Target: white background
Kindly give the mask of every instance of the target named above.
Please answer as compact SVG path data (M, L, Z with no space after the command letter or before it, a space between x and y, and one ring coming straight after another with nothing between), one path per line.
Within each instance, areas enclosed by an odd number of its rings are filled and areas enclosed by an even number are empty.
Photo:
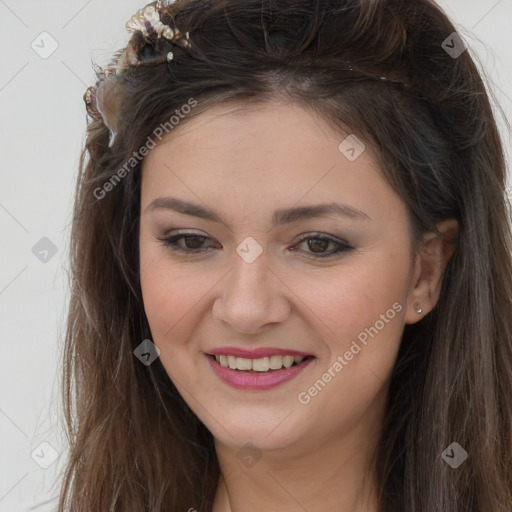
M20 512L58 495L58 476L66 456L66 445L61 426L60 373L61 349L68 295L66 274L69 226L79 152L84 140L86 121L82 97L87 87L95 81L90 61L103 65L109 62L112 53L126 44L128 37L123 24L144 4L137 0L0 0L0 133L1 149L0 202L1 255L0 276L0 465L0 512ZM444 0L439 3L447 12L490 76L492 88L508 119L512 119L512 63L510 53L512 46L512 0ZM45 31L58 42L58 49L44 60L30 47L33 41L42 45L40 34ZM58 248L56 255L44 263L33 254L32 248L44 236ZM49 443L60 456L49 468L43 469L35 461L51 461L51 448L40 443ZM507 152L510 156L511 138L500 120ZM50 48L50 39L45 39L45 49ZM49 510L49 503L36 510Z

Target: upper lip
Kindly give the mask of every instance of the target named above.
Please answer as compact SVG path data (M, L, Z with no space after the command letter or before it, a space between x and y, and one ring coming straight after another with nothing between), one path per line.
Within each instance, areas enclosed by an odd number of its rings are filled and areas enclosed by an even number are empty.
M277 348L267 347L263 347L255 349L247 349L236 347L219 347L208 351L207 354L212 355L221 355L232 356L250 359L255 359L273 356L276 355L284 356L289 355L306 357L312 355L297 350Z

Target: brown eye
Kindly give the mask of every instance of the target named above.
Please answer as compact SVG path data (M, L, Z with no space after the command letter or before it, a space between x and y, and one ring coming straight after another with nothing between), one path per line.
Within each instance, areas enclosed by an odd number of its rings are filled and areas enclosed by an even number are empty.
M310 234L306 234L301 237L302 239L300 243L306 242L309 251L305 251L313 255L305 257L312 259L328 258L334 256L339 253L352 251L355 248L343 240L339 240L319 234L312 235ZM324 252L328 248L331 243L336 249L328 253Z
M325 251L328 247L331 242L331 241L325 239L311 238L310 237L307 244L310 249L314 252L321 251Z
M189 249L197 249L201 247L206 237L198 235L195 235L191 236L184 236L180 237L185 241L186 248Z
M206 236L193 233L186 234L179 234L163 238L156 238L162 242L164 246L168 247L172 250L190 254L204 252L202 249L204 248L203 244L210 239ZM183 244L178 243L183 240Z

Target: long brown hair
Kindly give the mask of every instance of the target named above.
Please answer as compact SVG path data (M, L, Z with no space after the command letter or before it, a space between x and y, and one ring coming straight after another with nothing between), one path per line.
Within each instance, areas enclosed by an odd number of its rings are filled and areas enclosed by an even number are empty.
M59 512L155 511L211 511L220 472L211 435L178 393L158 359L147 367L134 356L134 349L152 336L144 312L139 279L138 241L141 171L140 161L100 197L98 190L128 161L160 124L193 98L198 104L179 124L178 130L211 106L226 102L255 103L277 98L294 102L316 111L336 129L350 131L374 147L384 176L406 204L414 243L441 220L454 217L459 223L458 245L446 268L440 298L434 310L415 325L406 325L392 377L386 415L377 455L381 512L511 512L512 503L512 241L505 187L505 157L485 84L468 50L452 56L443 44L456 30L444 12L432 1L397 2L389 0L180 0L164 8L171 19L193 43L188 50L164 39L149 48L136 33L129 43L142 62L120 74L123 108L118 114L118 132L112 144L108 127L99 119L90 120L77 183L70 247L71 290L63 367L63 394L70 453L62 484ZM453 470L440 455L454 441L470 455L461 466ZM172 49L174 60L164 59Z

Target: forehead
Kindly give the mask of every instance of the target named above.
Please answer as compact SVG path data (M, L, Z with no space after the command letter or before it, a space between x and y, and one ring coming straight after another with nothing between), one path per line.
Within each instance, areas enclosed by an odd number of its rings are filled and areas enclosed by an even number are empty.
M304 147L321 144L338 146L352 131L348 128L342 129L343 121L339 120L339 128L335 129L313 109L294 102L275 100L269 100L255 104L223 103L210 108L189 120L184 115L185 121L173 128L159 145L162 146L168 143L184 139L188 143L194 143L198 149L202 147L202 142L206 138L211 149L236 146L239 148L250 147L263 142L267 148L272 147L285 149L291 145L296 150L298 145ZM364 151L374 157L373 148L367 142Z
M258 106L219 106L203 113L183 125L163 139L145 158L143 164L141 211L145 211L155 199L170 196L214 210L225 218L249 218L256 215L269 218L278 210L289 209L293 206L308 206L331 203L348 205L374 219L395 220L404 215L404 205L383 177L373 156L372 148L348 133L339 133L310 111L295 104L269 102ZM348 158L346 152L347 144L354 146L357 158Z
M143 173L147 178L166 178L165 174L181 169L192 177L199 169L202 180L228 180L234 186L238 177L242 175L247 185L256 180L260 185L268 177L267 183L280 183L293 187L298 180L302 183L310 177L328 173L333 166L339 169L346 168L354 175L369 175L380 172L371 147L361 141L353 134L333 130L325 121L312 112L296 104L272 101L261 104L246 106L237 104L219 105L203 113L173 130L144 158Z

